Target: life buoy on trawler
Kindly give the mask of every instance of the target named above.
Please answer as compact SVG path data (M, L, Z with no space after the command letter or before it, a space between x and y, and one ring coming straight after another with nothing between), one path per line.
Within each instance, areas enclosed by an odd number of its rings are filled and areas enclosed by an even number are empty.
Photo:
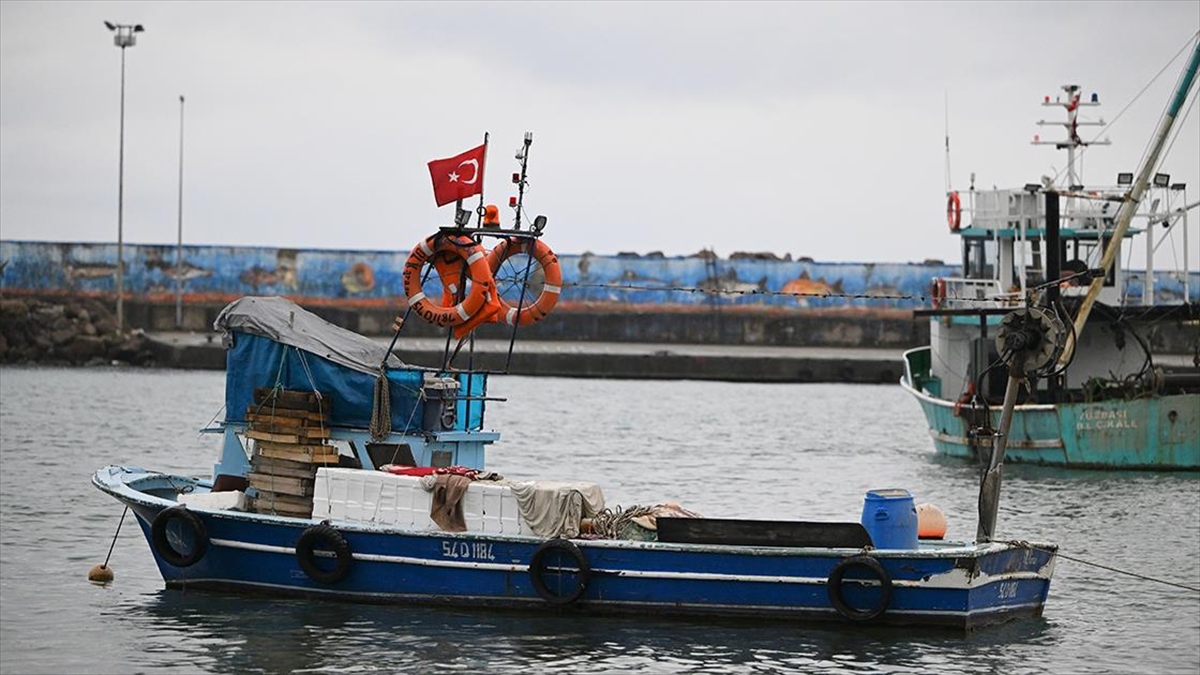
M457 326L467 321L495 296L495 283L488 265L487 254L479 244L468 236L443 236L439 234L429 237L416 245L405 262L402 274L403 286L411 311L429 322L442 327ZM464 299L456 304L451 304L458 291L457 284L461 282L457 274L450 278L441 273L444 289L443 304L438 304L429 299L424 293L421 282L421 270L426 263L433 264L438 257L465 261L467 276L471 283Z
M505 261L514 255L521 254L530 255L542 269L543 279L541 292L536 299L526 298L519 309L505 300L502 296L497 297L501 308L497 319L510 325L526 326L541 320L553 309L561 294L562 280L561 266L555 253L542 240L525 240L514 238L501 239L488 255L488 265L493 275L497 274ZM522 277L524 270L518 270Z
M949 192L947 200L947 222L951 231L956 232L960 230L962 212L960 196L957 192Z
M931 304L934 309L941 308L946 301L947 293L947 287L945 279L940 277L936 277L932 280L930 289L931 295Z

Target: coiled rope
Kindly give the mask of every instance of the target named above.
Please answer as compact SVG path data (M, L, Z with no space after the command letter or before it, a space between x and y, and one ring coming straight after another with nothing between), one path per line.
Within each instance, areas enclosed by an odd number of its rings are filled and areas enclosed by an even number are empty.
M372 412L369 427L371 441L379 442L391 433L390 396L389 381L386 374L386 366L381 366L380 371L374 382Z
M656 512L656 506L633 506L626 509L618 506L614 509L606 508L597 514L592 520L593 533L600 539L620 539L626 528L632 523L634 518L650 515Z

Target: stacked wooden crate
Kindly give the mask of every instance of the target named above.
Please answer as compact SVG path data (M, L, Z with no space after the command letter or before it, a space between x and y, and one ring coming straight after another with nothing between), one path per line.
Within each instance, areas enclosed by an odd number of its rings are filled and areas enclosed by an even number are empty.
M253 512L300 517L311 517L313 488L317 467L324 465L337 465L339 458L336 448L329 444L329 422L330 400L313 392L295 391L270 388L255 389L253 403L247 412L248 429L244 435L254 441L254 452L251 461L251 472L248 476L249 485L258 491L252 505Z

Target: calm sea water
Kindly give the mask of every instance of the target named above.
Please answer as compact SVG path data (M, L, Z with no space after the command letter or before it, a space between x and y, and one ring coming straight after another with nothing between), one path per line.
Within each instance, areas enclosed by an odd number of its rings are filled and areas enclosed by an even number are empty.
M122 508L88 484L95 469L113 462L191 474L208 474L217 449L214 438L195 433L221 411L224 380L220 372L0 368L0 671L7 673L141 672L388 673L397 672L566 673L723 673L800 672L869 673L1197 673L1200 669L1200 594L1136 579L1061 559L1043 619L1010 623L970 635L773 623L590 618L250 598L164 590L141 532L127 519L111 558L117 581L107 588L89 584L84 575L107 554ZM490 453L490 467L513 478L581 478L601 483L611 506L676 502L710 517L857 520L868 488L904 487L947 511L951 538L974 537L977 469L934 455L916 405L895 386L795 385L547 379L494 377L490 392L509 401L489 404L489 425L504 435ZM1087 472L1008 466L999 523L1001 537L1057 541L1067 555L1200 588L1200 474Z

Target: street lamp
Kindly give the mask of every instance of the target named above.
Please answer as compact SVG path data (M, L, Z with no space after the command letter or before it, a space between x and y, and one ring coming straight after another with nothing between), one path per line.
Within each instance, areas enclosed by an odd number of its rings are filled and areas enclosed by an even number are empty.
M176 305L175 324L177 331L182 325L182 223L183 187L184 124L184 112L185 96L179 95L180 113L179 146L178 214L177 243L175 261L175 299Z
M120 129L119 144L118 212L118 253L116 273L117 277L117 315L118 329L123 332L124 326L123 297L124 293L123 236L123 170L125 91L125 48L136 45L136 33L143 32L145 28L141 24L133 25L115 24L105 20L104 25L114 33L114 45L121 48Z

